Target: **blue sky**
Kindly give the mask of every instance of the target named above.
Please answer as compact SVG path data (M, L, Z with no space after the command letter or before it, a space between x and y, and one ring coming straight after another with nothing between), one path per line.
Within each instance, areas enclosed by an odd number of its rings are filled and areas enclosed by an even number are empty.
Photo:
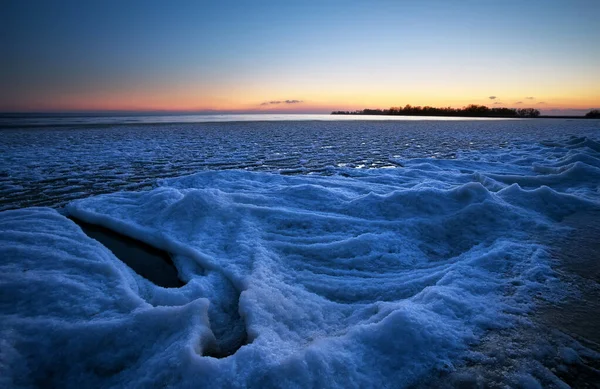
M583 109L600 106L600 44L599 1L329 1L278 2L124 1L8 1L2 2L2 64L0 110L132 110L229 110L246 112L269 109L309 112L409 104L461 106L472 102L512 106L528 97L541 109ZM302 103L265 105L268 101L298 100Z

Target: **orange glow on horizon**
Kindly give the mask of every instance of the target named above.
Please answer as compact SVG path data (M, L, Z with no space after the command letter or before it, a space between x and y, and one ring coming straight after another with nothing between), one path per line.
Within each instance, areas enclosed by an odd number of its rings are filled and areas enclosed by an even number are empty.
M328 93L305 90L292 90L286 93L270 90L259 90L254 93L250 90L241 88L219 93L208 91L201 93L192 88L162 92L155 91L133 91L125 93L101 93L63 94L49 98L23 99L0 104L0 111L10 112L79 111L149 111L206 112L214 111L223 112L249 112L264 113L275 112L324 113L336 110L354 110L367 108L384 109L406 105L459 108L471 104L485 105L490 107L535 108L542 110L561 109L585 110L600 107L600 93L595 91L570 91L562 95L556 94L542 95L537 93L535 98L527 99L527 93L513 92L509 95L498 94L495 99L480 94L476 97L468 91L454 94L442 90L429 94L427 90L420 92L395 93L388 90L368 90L364 92L353 91ZM286 100L302 100L295 103L285 103ZM273 99L273 95L282 97Z

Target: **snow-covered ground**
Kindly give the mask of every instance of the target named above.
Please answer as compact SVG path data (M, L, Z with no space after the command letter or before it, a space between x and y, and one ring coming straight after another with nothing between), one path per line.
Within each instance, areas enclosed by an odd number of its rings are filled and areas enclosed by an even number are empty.
M559 304L572 292L555 269L554 246L573 229L562 221L579 214L600 214L600 123L596 121L531 121L449 122L242 123L90 129L5 130L3 140L2 206L7 209L33 204L66 205L65 209L25 208L0 212L0 380L7 386L104 387L374 387L443 386L449 382L487 386L561 387L564 383L554 368L494 360L494 353L505 355L503 341L517 342L511 334L491 348L489 337L519 329L541 328L533 316L539 305ZM163 289L135 273L100 243L88 237L65 215L104 227L171 253L184 287ZM564 366L599 360L596 351L563 334L556 350ZM544 356L536 338L519 339L520 359L543 360ZM502 365L494 382L472 366L489 366ZM85 197L92 193L129 188L143 189Z

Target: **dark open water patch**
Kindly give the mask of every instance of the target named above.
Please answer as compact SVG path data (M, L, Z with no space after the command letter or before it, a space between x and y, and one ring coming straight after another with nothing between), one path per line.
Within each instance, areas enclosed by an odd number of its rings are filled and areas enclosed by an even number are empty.
M177 288L185 285L178 276L178 271L174 265L170 255L165 251L156 248L134 239L117 233L109 229L96 225L84 222L75 218L71 217L69 218L78 225L85 234L101 243L106 247L118 258L132 269L138 274L159 286L167 288Z

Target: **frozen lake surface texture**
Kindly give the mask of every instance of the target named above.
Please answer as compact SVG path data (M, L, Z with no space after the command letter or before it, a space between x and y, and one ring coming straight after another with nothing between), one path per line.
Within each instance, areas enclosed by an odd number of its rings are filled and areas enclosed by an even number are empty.
M71 121L0 123L0 387L90 387L307 388L594 387L600 380L600 316L600 120L288 120L187 123L165 119L116 124L117 118L97 122ZM139 270L149 263L171 277L165 285ZM137 264L123 262L114 254L137 257Z

